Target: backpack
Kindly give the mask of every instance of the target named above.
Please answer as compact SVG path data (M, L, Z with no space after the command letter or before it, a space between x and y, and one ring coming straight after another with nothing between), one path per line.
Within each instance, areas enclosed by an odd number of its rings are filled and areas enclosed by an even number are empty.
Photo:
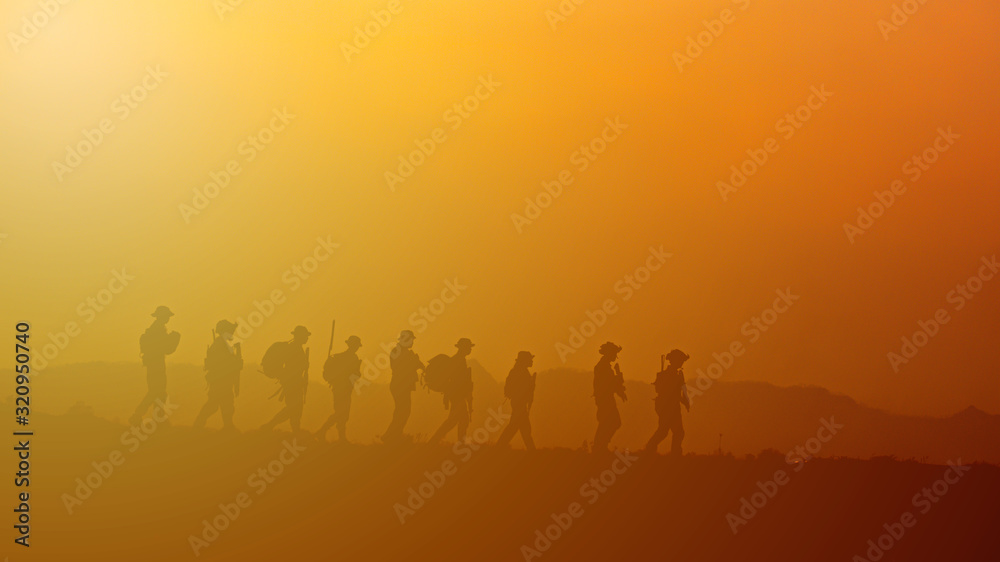
M144 356L150 354L152 350L150 349L152 344L150 336L148 330L140 334L139 342L140 354Z
M452 376L452 358L444 354L440 354L430 359L425 368L423 374L423 384L429 390L436 392L445 392L449 386Z
M339 353L328 357L324 364L323 371L323 378L331 387L338 383L349 381L351 366L350 355Z
M267 377L276 379L282 376L289 342L276 342L267 349L260 363L260 370Z

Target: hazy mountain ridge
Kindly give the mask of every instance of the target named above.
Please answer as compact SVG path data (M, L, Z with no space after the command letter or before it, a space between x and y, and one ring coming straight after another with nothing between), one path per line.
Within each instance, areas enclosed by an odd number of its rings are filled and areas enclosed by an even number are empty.
M1000 463L1000 417L971 407L945 418L891 414L816 386L777 387L769 383L721 379L693 398L691 412L684 417L687 452L716 453L722 433L721 449L739 456L773 448L784 454L815 436L825 421L844 426L820 450L817 455L859 457L888 456L938 462L957 459ZM37 411L57 414L92 411L96 416L115 421L125 421L145 392L145 373L140 365L128 363L86 363L48 369L33 379L33 406ZM579 369L553 369L538 373L536 396L532 411L533 432L538 446L577 448L592 438L596 425L591 373ZM368 385L358 386L352 409L349 437L361 443L373 442L389 423L393 403L387 387L388 371ZM633 450L640 449L656 427L652 384L626 380L628 401L620 404L623 424L612 445ZM242 373L242 392L237 401L236 425L244 430L256 428L281 408L276 399L269 399L278 386L249 363ZM178 408L171 421L189 426L205 399L204 372L199 366L188 364L168 365L168 393ZM471 360L475 387L472 429L479 428L491 409L503 407L502 383ZM417 388L408 433L427 436L446 416L440 395ZM309 429L316 429L333 410L330 392L324 381L313 379L310 386L302 425ZM218 425L216 418L208 426Z

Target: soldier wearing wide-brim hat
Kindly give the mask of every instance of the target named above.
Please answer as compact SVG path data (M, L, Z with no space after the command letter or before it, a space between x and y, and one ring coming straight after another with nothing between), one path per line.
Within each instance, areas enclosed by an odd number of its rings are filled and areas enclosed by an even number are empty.
M175 315L168 307L160 305L151 315L152 317L160 319L161 318L169 319L171 317Z
M507 426L498 438L497 445L503 446L507 445L516 433L520 432L523 441L527 450L534 450L535 446L531 433L531 427L529 415L534 395L536 374L528 372L533 363L534 355L527 351L522 351L517 354L514 366L508 374L504 387L504 393L511 405L511 416Z
M615 360L623 348L612 342L606 342L600 346L599 351L602 357L594 368L594 396L597 407L598 426L594 440L594 452L607 452L610 441L614 434L621 427L621 419L617 405L616 396L620 396L623 400L627 400L623 376Z
M165 407L164 402L167 398L165 356L174 353L179 343L180 334L176 332L168 332L166 325L174 313L167 307L161 305L155 309L151 316L155 318L153 322L140 337L140 351L142 363L146 368L147 374L147 393L142 400L129 420L134 425L140 424L149 407L159 402L161 408Z

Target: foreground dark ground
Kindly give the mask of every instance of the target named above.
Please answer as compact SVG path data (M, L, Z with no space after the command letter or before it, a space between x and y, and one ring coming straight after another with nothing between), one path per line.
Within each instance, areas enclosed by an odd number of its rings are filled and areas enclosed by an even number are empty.
M916 519L880 560L1000 560L1000 467L976 464L941 495L941 485L924 500L912 498L944 477L948 467L887 460L818 459L794 469L779 454L739 460L720 456L657 457L603 456L568 450L519 451L425 446L342 446L298 438L296 451L290 434L252 432L234 435L169 426L157 428L144 442L120 440L127 428L86 416L41 417L32 446L32 548L5 548L11 562L23 560L511 560L848 560L869 550L868 540L876 541L908 511ZM774 494L733 534L726 513L740 516L741 500L759 491L758 481ZM553 514L566 525L548 545L537 533L554 524ZM99 467L107 474L111 452L120 451L123 461L106 476L94 476ZM222 516L221 503L232 514L241 492L245 503L235 518ZM787 483L768 485L778 469L787 473ZM89 477L96 486L89 497L79 484ZM410 504L411 488L429 497ZM64 494L78 495L69 515ZM215 520L222 531L205 530L205 520Z

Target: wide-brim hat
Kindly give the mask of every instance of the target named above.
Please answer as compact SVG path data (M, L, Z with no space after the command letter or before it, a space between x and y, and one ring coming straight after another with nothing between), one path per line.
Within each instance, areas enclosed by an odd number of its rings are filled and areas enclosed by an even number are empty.
M472 348L475 344L468 338L460 338L455 345L456 348Z
M520 361L528 359L532 359L536 356L528 351L520 351L517 356L516 361Z
M164 306L159 306L151 315L152 317L159 318L171 318L174 314L168 307Z
M666 355L666 359L671 362L682 362L688 360L690 356L678 349L674 349Z
M360 338L357 336L353 336L353 335L348 338L345 342L348 346L357 345L359 348L362 344Z
M621 352L623 348L614 343L609 341L601 345L599 352L602 355L608 355L612 353L616 353Z
M219 334L230 334L235 333L237 328L237 324L233 322L226 320L220 320L216 325L216 332Z
M293 336L303 335L307 336L311 336L311 332L307 331L309 330L303 326L298 326L291 332Z

